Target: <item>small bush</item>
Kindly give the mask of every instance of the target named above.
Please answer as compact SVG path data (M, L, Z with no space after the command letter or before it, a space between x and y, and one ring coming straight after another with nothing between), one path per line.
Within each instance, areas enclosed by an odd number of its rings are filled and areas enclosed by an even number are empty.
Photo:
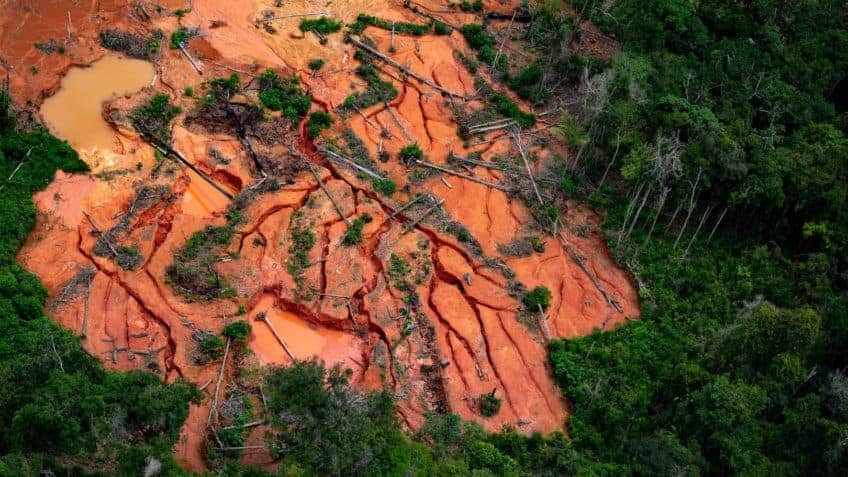
M194 89L191 87L186 87L184 90L184 95L188 97L193 97L194 95Z
M198 34L197 30L184 27L180 27L175 31L171 34L170 41L170 47L173 49L178 49L185 44L193 37L197 36Z
M399 158L403 163L408 164L412 163L417 160L420 160L423 156L423 151L417 143L413 143L405 146L400 150L399 154Z
M311 59L308 63L308 67L314 72L320 70L324 65L325 64L325 60L318 58L314 59Z
M462 0L462 1L459 5L461 10L464 12L476 12L478 13L483 11L483 5L482 0L475 0L473 3L466 0Z
M309 253L315 244L316 240L315 234L307 228L293 227L290 231L291 244L288 250L289 258L287 266L287 270L295 282L298 288L303 287L303 282L300 276L306 268L310 267Z
M362 231L365 224L372 221L372 217L366 213L352 222L345 234L342 241L343 245L350 246L356 245L360 243L362 239Z
M544 286L538 286L525 294L522 301L529 311L536 311L541 307L542 310L546 310L550 305L551 296L551 290Z
M396 190L396 184L392 180L383 178L375 178L371 180L375 190L387 196L391 196Z
M485 417L491 417L496 415L499 411L503 401L495 395L494 389L491 393L487 393L480 395L478 402L478 406L480 414Z
M210 360L215 360L220 358L223 356L225 343L219 336L212 334L206 334L201 340L198 345L198 347L202 355Z
M240 77L234 73L229 78L222 77L214 78L209 82L210 94L217 100L227 100L230 98L236 93L240 91Z
M170 97L164 93L159 93L151 98L148 102L133 111L130 115L134 127L142 134L154 140L163 144L169 144L171 137L170 122L182 111L181 108L170 103Z
M239 320L226 325L222 331L222 335L231 339L236 340L243 340L247 338L250 334L251 328L250 324L243 320Z
M299 27L302 32L310 32L310 31L325 35L339 31L343 23L323 16L318 19L310 19L306 18L301 21Z
M435 21L433 24L434 31L436 35L448 35L453 31L450 27L444 23L440 21Z
M284 116L295 122L305 116L311 106L311 99L309 95L301 89L299 79L295 77L280 78L273 70L268 70L260 76L260 91L259 96L260 100L265 107L275 111L282 111Z
M314 139L318 137L322 131L330 127L333 121L331 116L325 112L317 111L310 114L309 120L307 124L307 132L310 139Z

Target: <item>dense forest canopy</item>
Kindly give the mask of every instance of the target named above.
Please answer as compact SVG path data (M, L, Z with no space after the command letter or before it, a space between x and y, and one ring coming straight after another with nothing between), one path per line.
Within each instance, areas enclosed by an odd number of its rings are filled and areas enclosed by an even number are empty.
M848 136L848 10L844 1L576 0L570 16L557 1L529 4L533 15L526 38L540 60L510 75L506 60L491 56L493 41L479 25L461 29L482 60L502 70L505 85L536 105L560 105L561 96L577 97L554 131L574 149L573 171L563 172L562 189L603 213L609 244L639 285L643 316L613 331L550 343L552 369L572 407L566 434L526 437L511 429L491 435L451 414L429 416L420 432L403 433L388 392L364 393L349 387L347 373L311 360L273 371L267 378L269 447L285 475L846 475L848 467ZM20 169L0 192L0 426L0 475L37 474L41 469L70 467L93 456L125 475L138 474L155 455L165 474L181 474L169 452L197 390L181 381L167 387L153 374L105 372L72 336L44 316L45 291L35 278L12 261L35 218L31 195L50 181L56 169L79 173L87 170L70 147L36 126L18 124L7 93L0 95L0 178ZM579 57L570 49L574 39L590 33L579 26L588 19L621 44L611 61ZM220 475L265 475L230 462Z

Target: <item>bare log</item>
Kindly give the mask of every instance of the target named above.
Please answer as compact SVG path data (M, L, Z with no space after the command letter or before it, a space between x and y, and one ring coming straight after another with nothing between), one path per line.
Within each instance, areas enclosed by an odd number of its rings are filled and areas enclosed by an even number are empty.
M271 21L297 17L318 16L322 15L326 16L331 14L331 12L323 11L325 12L312 12L291 14L279 15L271 17L258 20L259 23L267 23Z
M410 231L415 228L418 223L440 207L444 203L444 199L442 199L433 206L412 222L406 226L402 233L404 234Z
M713 207L711 204L707 208L700 221L696 229L687 245L682 256L684 260L687 256L689 251L703 225L707 219L707 217L711 214Z
M516 127L511 131L513 139L516 143L518 149L526 168L528 176L531 181L537 199L542 206L543 201L541 196L537 185L525 153L524 146L521 140L521 135L520 131Z
M444 88L438 85L426 78L415 73L406 67L382 53L375 48L361 41L352 35L348 35L346 39L354 45L379 58L391 66L397 69L406 75L413 78L422 83L447 95L463 99L468 99L465 95L454 92Z
M487 186L499 190L506 192L510 190L508 187L483 180L475 177L460 173L454 171L425 161L415 160L416 164L437 170Z
M308 164L309 169L316 181L319 186L329 199L335 208L339 215L346 225L350 226L350 222L344 214L341 208L335 200L318 175L313 166L310 164Z
M264 314L259 314L256 319L265 322L277 340L281 345L286 353L292 361L296 361L295 357L288 347L284 340L282 338L277 332L275 328L271 322ZM265 404L264 391L262 395L263 399L263 403ZM262 391L260 386L261 393Z
M711 230L711 231L706 241L706 244L710 244L709 243L719 225L723 219L729 207L727 205L722 212Z
M82 212L88 221L94 229L97 232L107 245L113 255L117 257L119 255L117 251L102 231L97 225L92 218L87 212L83 210Z
M569 244L565 238L560 235L559 238L565 249L574 262L576 263L592 282L596 289L599 291L606 301L608 305L616 309L619 313L623 313L623 308L619 302L604 288L596 276L589 271L585 264L585 258L581 255Z
M384 179L384 177L358 164L352 160L341 155L336 152L324 147L320 146L316 149L325 154L330 158L352 167L357 170L375 179Z
M696 203L695 200L695 196L698 184L700 178L702 173L702 169L699 169L698 174L694 183L690 194L690 198L688 211L682 227L677 237L673 246L675 250L687 226L692 213L694 211Z
M202 75L203 72L200 66L196 61L185 48L184 42L179 43L179 47L182 52L186 57L190 63L198 73Z
M213 413L217 414L217 407L218 397L223 376L226 365L229 350L231 341L231 338L228 337L226 342L225 351L219 372L213 396L213 399L207 419L206 427L207 429L210 425Z
M415 198L393 212L389 217L391 220L403 211L407 209L416 203L420 200L428 196L428 194L422 194L415 197Z
M413 137L402 123L391 105L387 102L385 102L385 107L388 111L395 122L401 130L407 140L411 142L414 141L414 137Z

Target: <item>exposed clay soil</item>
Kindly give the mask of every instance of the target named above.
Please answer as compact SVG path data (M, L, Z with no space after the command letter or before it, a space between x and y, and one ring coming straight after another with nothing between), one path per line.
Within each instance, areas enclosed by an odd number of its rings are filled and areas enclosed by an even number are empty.
M391 154L388 162L378 164L400 187L390 199L379 195L351 170L324 159L301 128L271 142L249 136L247 140L272 170L287 170L303 156L309 160L348 221L367 213L374 219L364 227L362 244L350 248L340 243L347 226L312 175L304 170L287 176L280 190L261 194L246 209L247 220L216 270L237 289L238 298L189 303L166 282L165 270L191 234L210 224L221 225L230 200L196 174L168 159L153 179L154 151L132 129L126 115L131 108L155 92L166 91L190 112L195 101L182 95L185 87L199 88L204 80L238 71L251 96L251 74L270 68L298 76L313 96L313 109L332 111L364 83L355 74L354 48L339 34L330 35L325 45L297 28L300 18L273 21L274 34L253 23L267 9L278 15L331 9L334 17L350 22L361 12L393 20L423 23L425 19L396 2L356 0L326 7L323 1L294 0L277 9L272 1L199 0L179 24L200 27L201 34L187 48L202 62L204 74L199 76L180 52L163 46L154 84L137 94L112 100L103 110L115 133L113 148L80 149L94 175L74 177L59 173L53 183L35 197L39 213L36 227L17 259L41 279L51 294L50 316L83 338L83 347L113 369L150 368L169 382L184 377L212 394L220 363L197 364L195 331L217 331L238 317L240 304L254 328L248 342L252 355L238 357L243 365L288 364L290 359L266 322L253 320L262 312L298 360L314 356L353 369L353 381L366 389L387 388L397 397L400 417L408 428L419 427L427 410L454 412L495 432L507 423L524 432L550 432L565 427L568 408L547 369L544 334L533 319L520 321L520 299L508 292L516 280L528 288L544 284L554 292L546 323L551 337L573 337L612 327L639 314L638 297L625 272L609 257L594 213L570 203L557 237L547 236L543 252L524 257L501 256L497 247L527 234L532 221L526 206L499 190L454 176L432 177L405 190L409 170L396 157L405 143L418 142L430 163L445 164L449 154L479 153L483 161L514 149L509 136L494 130L483 144L467 147L459 137L449 97L413 79L401 83L398 71L387 68L400 95L390 103L399 120L383 104L340 118L323 137L339 137L344 128L351 128L376 159L381 148ZM84 2L71 10L70 43L67 7L60 1L5 2L0 8L2 67L20 104L30 101L34 109L57 89L68 67L90 64L106 54L97 37L104 28L126 29L143 36L158 28L170 33L179 21L147 4L151 16L144 20L128 0ZM186 124L182 116L175 121L173 148L227 191L234 194L258 182L260 176L248 152L234 134ZM395 36L393 59L445 89L470 97L476 95L473 78L452 52L469 51L458 31L448 36ZM137 247L143 260L133 272L119 268L108 256L96 256L97 228L106 230L123 219L139 189L159 185L164 192L131 214L121 243ZM435 219L422 221L405 234L405 227L427 208L417 206L390 217L417 192L429 192L443 203L445 216L463 224L483 249L478 255L441 228ZM292 223L309 224L318 239L303 278L318 294L303 300L287 267ZM211 398L192 409L176 451L185 468L202 471L204 431ZM402 314L410 308L388 274L392 253L410 263L421 312L408 322ZM455 26L474 21L473 15L447 11L442 2L418 1L419 8ZM473 400L493 390L505 401L499 414L482 419ZM53 38L67 42L66 54L43 54L33 44ZM371 28L365 32L382 52L389 52L390 32ZM469 171L482 180L499 182L500 171L472 166ZM68 287L81 272L94 277L72 293ZM313 76L306 64L315 57L327 60L322 70ZM255 428L245 445L262 445L262 428ZM486 2L488 9L510 12L514 5ZM244 458L255 463L271 463L261 452ZM165 9L184 7L183 2L163 1ZM225 382L235 381L232 364L227 366Z

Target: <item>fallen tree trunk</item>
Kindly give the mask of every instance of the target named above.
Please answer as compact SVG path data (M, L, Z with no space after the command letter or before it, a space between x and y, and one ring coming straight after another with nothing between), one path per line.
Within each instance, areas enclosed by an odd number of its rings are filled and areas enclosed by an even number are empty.
M359 40L352 35L347 35L346 40L352 43L359 48L379 58L388 64L394 67L405 74L428 86L447 95L459 98L464 100L468 99L465 95L451 91L438 85L426 78L417 74L381 52L375 48Z
M456 172L446 168L427 162L416 160L416 164L444 172L483 185L506 192L510 190L508 187L498 184L493 183L464 174Z

